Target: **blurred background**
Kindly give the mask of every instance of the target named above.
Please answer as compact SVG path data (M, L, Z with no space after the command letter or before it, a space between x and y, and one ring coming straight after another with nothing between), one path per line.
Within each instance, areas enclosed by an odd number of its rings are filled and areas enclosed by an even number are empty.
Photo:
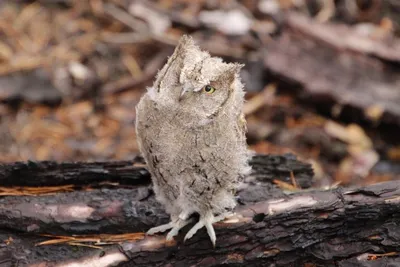
M259 153L294 153L300 160L310 162L315 169L315 186L366 184L400 178L400 1L396 0L196 0L163 0L145 1L123 0L61 0L11 1L1 0L0 5L0 162L36 160L79 161L117 160L132 159L138 152L135 135L135 106L173 50L182 34L190 34L202 48L229 61L246 63L241 75L247 90L245 112L248 123L248 142L251 149Z

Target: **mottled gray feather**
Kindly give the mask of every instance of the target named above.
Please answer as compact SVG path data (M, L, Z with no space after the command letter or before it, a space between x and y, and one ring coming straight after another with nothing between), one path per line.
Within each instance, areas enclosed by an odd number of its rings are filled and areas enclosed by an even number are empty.
M159 72L153 85L143 97L137 107L137 136L140 149L145 159L151 174L157 200L163 204L173 220L183 213L189 215L196 212L203 216L210 214L217 215L233 209L235 205L234 193L240 179L243 175L249 171L248 158L249 154L246 145L245 133L246 129L242 110L244 98L243 86L240 80L239 72L242 65L231 63L224 63L220 58L212 57L206 52L200 50L190 37L184 36L164 67ZM204 91L204 87L210 84L215 88L214 93L210 94Z

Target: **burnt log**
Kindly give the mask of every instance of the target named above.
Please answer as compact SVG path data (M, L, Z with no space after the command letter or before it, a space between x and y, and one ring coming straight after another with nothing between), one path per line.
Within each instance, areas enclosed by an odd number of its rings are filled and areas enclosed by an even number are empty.
M289 182L291 171L304 187L311 184L312 170L309 165L298 161L292 155L278 156L255 156L252 161L253 173L246 178L238 193L239 198L236 215L222 222L216 223L217 245L213 248L205 230L201 230L191 239L183 244L183 237L190 226L185 227L173 242L165 242L165 235L147 236L143 233L151 227L168 222L168 216L155 200L147 174L133 182L121 179L115 172L120 172L126 178L126 168L134 166L133 162L77 163L68 163L69 168L60 168L63 164L52 163L52 171L48 172L48 163L14 163L1 165L1 178L11 184L22 186L25 182L30 185L61 184L76 182L78 190L41 196L4 196L0 198L0 254L0 266L69 266L93 266L184 266L306 266L378 266L400 263L400 180L357 188L321 190L301 190L297 192L283 192L272 182L276 177ZM88 165L99 170L114 170L113 176L100 175L100 178L86 180L72 175L71 169L78 175L87 175ZM78 187L96 181L106 182L111 180L122 182L112 186L99 186L95 188ZM105 234L112 236L121 235L118 242L106 242ZM9 179L10 175L15 177L16 173L9 170L19 170L24 179ZM54 181L47 177L44 181L39 174L53 173ZM50 240L62 240L57 244L37 245ZM130 240L122 237L129 233L136 238ZM98 238L98 241L84 242L85 238ZM66 180L62 178L65 172L71 178ZM72 242L61 242L66 238L71 238ZM120 169L111 166L126 166ZM27 169L32 168L32 177Z
M98 162L73 162L59 163L51 161L45 161L37 162L33 161L9 163L0 163L0 186L55 186L68 185L72 184L78 186L94 184L98 184L103 182L118 183L122 185L141 185L150 183L150 175L146 169L144 159L138 156L132 160L122 161ZM310 165L301 162L292 154L285 155L255 155L250 161L253 170L253 174L258 181L267 181L271 184L273 179L277 179L286 182L290 182L290 172L293 172L299 185L303 188L311 187L313 171Z
M23 264L29 266L56 266L56 264L76 264L73 266L90 266L96 262L97 266L110 266L115 263L119 266L220 266L225 264L230 266L308 266L357 266L385 266L381 264L398 264L400 260L400 181L393 181L355 189L341 189L322 191L299 192L277 199L239 206L236 215L225 221L214 224L217 235L217 246L213 248L204 229L183 244L182 238L188 227L172 242L166 242L164 235L148 236L136 229L137 239L103 247L99 249L68 244L34 246L39 242L50 238L1 230L0 236L4 240L11 240L9 244L2 246L0 256L4 262ZM153 218L158 214L149 216L147 228L167 221L167 216L161 212L163 219L159 221ZM142 207L144 212L155 210L148 198ZM125 209L134 209L125 216L131 216L137 207L132 206Z
M0 193L6 195L9 188L17 189L24 186L61 186L72 183L76 190L69 192L63 192L52 195L28 196L7 196L0 199L0 228L5 228L17 231L33 233L74 234L105 233L121 233L129 231L143 231L150 225L167 223L168 217L152 196L150 176L146 169L135 165L144 163L140 157L132 161L87 163L69 163L39 162L0 164L0 181L10 187L0 188ZM311 166L297 160L295 156L288 154L286 155L255 155L250 162L253 170L251 175L245 179L242 188L239 192L239 202L248 204L272 198L284 196L283 192L273 183L274 179L291 183L290 177L292 172L298 184L303 188L311 187L313 172ZM81 186L93 185L89 188Z

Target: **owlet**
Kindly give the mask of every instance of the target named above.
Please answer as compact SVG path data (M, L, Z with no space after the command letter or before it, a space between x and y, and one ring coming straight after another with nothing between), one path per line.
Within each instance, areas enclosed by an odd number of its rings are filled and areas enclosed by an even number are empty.
M191 37L183 36L171 57L158 74L154 84L141 99L137 107L137 121L136 128L139 147L145 159L151 174L157 200L164 205L171 218L170 223L150 229L148 234L170 230L166 240L171 240L183 227L191 222L190 214L199 213L199 220L185 236L185 240L190 238L204 225L215 247L216 237L212 224L223 219L231 213L236 204L234 194L241 177L250 171L245 135L246 127L242 110L244 99L244 93L239 74L242 65L234 63L224 63L220 58L212 57L195 45Z

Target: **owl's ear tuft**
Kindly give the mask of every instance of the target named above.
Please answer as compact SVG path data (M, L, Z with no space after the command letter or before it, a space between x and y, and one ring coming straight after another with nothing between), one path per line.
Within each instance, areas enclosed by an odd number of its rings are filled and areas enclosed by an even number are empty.
M238 87L237 81L238 83L238 80L240 84L240 71L244 64L234 63L230 63L229 66L229 68L227 69L225 78L227 83L229 84L229 89L233 91L235 91Z
M233 65L231 70L232 70L233 73L235 73L239 74L241 69L246 65L238 63L234 63L231 65Z
M228 69L226 71L227 77L229 82L233 82L236 78L237 77L240 75L240 71L244 64L234 63L230 63Z
M194 41L192 37L188 35L184 35L180 38L179 43L179 45L186 46L188 46L195 45Z
M180 39L176 48L175 47L174 55L185 55L187 51L197 47L192 37L188 35L183 35Z

